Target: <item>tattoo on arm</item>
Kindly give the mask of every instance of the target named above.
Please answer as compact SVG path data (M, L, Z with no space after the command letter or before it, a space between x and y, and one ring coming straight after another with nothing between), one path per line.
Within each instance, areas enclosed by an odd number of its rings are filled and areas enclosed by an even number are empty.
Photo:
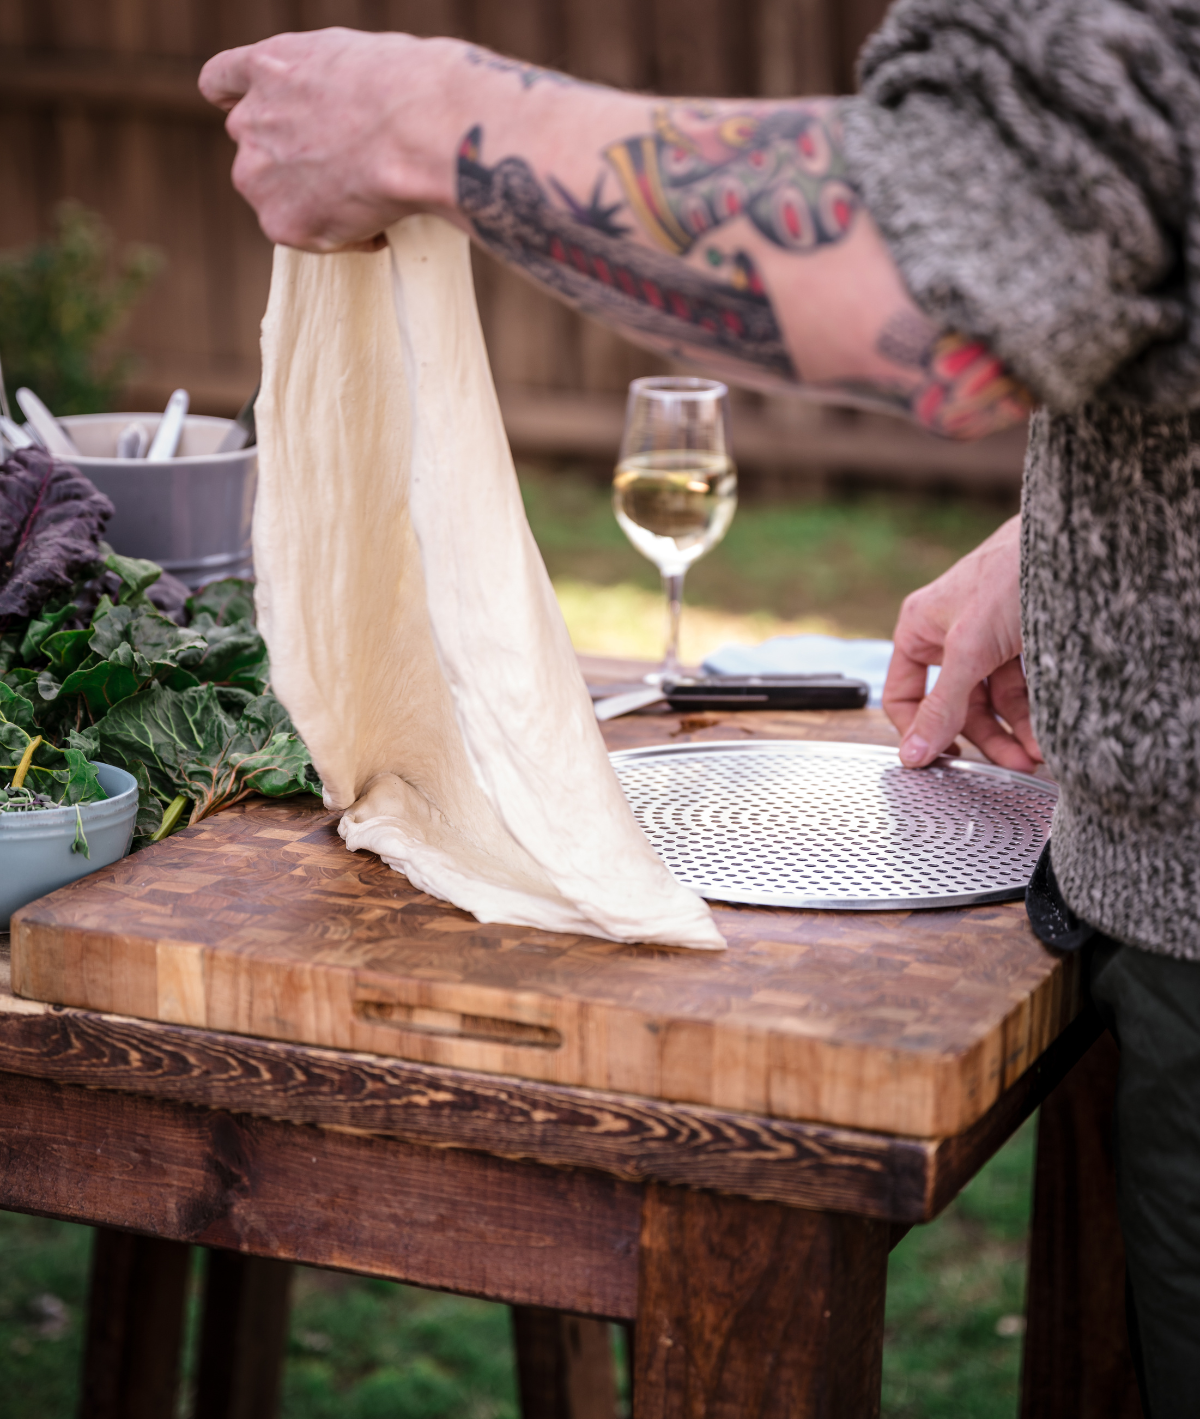
M583 311L633 328L657 340L713 351L757 364L788 379L796 376L772 307L751 258L742 251L722 261L722 275L688 266L679 260L630 241L615 216L621 204L604 206L602 177L585 205L554 184L564 203L556 206L526 160L509 156L490 168L482 162L482 129L476 126L463 140L457 156L458 201L485 247L555 290Z
M732 105L668 104L655 109L651 131L612 143L587 198L579 197L551 175L543 185L526 159L509 155L490 167L482 160L483 132L477 125L461 141L457 159L457 196L480 241L497 256L542 282L585 313L638 332L680 354L710 352L760 367L776 377L801 382L753 256L706 240L715 231L742 218L774 246L801 257L843 240L851 232L860 203L845 169L836 108L792 103L739 110ZM822 387L858 402L891 408L948 437L976 437L1024 419L1033 401L983 344L953 332L942 333L916 310L900 310L884 323L875 350L898 369L896 381L843 381ZM578 81L477 50L471 61L518 75L526 89L543 80L572 84ZM610 175L616 178L620 196L608 201L605 186ZM632 241L633 223L654 245Z
M685 255L706 233L743 216L772 243L792 252L807 252L842 239L850 230L859 203L845 171L836 116L793 104L756 112L729 112L709 106L669 105L655 110L653 133L623 140L604 151L633 213L654 242L672 254Z

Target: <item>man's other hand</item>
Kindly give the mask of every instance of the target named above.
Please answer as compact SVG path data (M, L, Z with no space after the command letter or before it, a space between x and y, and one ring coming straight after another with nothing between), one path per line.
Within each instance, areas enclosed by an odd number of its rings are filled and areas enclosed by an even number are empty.
M1019 592L1020 518L1015 516L939 578L905 599L894 634L895 648L883 695L883 706L902 736L901 761L912 768L927 765L961 733L993 761L1011 769L1030 773L1042 760L1030 723L1028 693L1022 665ZM933 690L926 696L927 670L933 664L942 668Z

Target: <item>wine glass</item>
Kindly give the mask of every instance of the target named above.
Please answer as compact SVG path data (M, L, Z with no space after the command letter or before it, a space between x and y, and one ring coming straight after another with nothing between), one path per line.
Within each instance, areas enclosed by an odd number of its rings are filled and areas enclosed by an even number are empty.
M660 683L679 674L678 650L684 576L689 566L718 544L729 528L737 505L737 473L730 454L728 389L722 382L686 377L651 377L634 380L630 385L623 437L613 484L613 506L618 523L635 548L659 568L668 605L668 637L662 668L646 677L648 683Z

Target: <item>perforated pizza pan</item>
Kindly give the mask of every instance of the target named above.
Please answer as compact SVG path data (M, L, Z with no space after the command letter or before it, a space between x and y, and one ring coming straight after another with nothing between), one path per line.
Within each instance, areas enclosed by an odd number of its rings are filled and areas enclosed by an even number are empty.
M707 898L734 903L815 909L878 910L950 907L1020 898L1048 835L1058 789L1040 779L968 760L943 758L924 771L903 768L894 749L851 744L790 741L716 742L619 751L610 758L638 823L677 879Z

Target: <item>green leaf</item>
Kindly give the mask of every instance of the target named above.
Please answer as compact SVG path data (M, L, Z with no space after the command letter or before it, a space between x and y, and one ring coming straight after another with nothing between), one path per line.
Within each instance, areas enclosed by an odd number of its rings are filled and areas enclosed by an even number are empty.
M152 607L105 606L93 620L89 646L95 654L110 658L117 653L121 645L129 645L147 664L165 669L178 665L181 653L202 651L205 643L201 632L180 627Z
M21 728L26 734L27 738L32 738L39 732L36 723L32 704L7 684L0 682L0 718Z
M227 625L219 624L209 612L202 612L193 619L191 631L203 637L203 646L181 652L179 663L192 672L199 681L235 686L259 695L266 689L269 675L267 648L261 635L249 621L243 620Z
M249 702L239 717L223 708L217 687L209 684L179 692L155 683L117 706L94 726L103 760L126 767L141 765L149 788L163 804L183 792L193 802L192 823L255 792L276 796L313 790L310 756L291 726L284 709L274 697L266 694Z
M29 621L28 626L19 648L20 657L27 663L35 659L48 637L66 620L76 613L78 609L73 601L67 600L65 605L57 606L52 602L43 607L39 613Z
M281 732L290 735L296 735L296 730L284 706L273 694L265 693L247 705L243 715L243 723L248 733L271 736Z
M173 690L181 691L196 687L202 683L200 678L195 674L180 667L175 667L160 676L160 683Z
M131 647L122 643L110 659L88 664L68 676L58 688L56 696L49 693L53 689L52 679L47 671L39 678L38 687L45 699L79 695L84 697L89 711L94 718L103 715L114 706L133 695L152 677L140 671Z
M63 792L59 801L65 804L80 804L106 800L108 796L100 783L96 767L86 756L77 749L69 747L62 751L67 763L66 779Z
M47 669L38 680L38 691L47 702L82 695L91 716L96 719L155 680L170 680L176 688L184 689L199 682L195 676L179 668L179 655L204 652L205 642L200 634L176 625L149 606L114 605L103 597L87 637L90 655L60 681ZM72 655L79 649L72 644Z
M94 726L90 726L85 731L70 730L67 737L67 744L69 748L77 750L89 759L97 759L99 755L99 738Z
M161 578L163 569L155 563L147 560L129 557L111 551L104 557L104 565L119 577L123 585L118 597L118 605L139 604L148 588Z
M139 762L128 766L138 784L139 796L139 804L135 823L134 836L135 842L151 839L160 828L164 810L162 801L155 795L148 773L144 765Z
M249 753L234 751L228 756L228 762L235 767L240 787L239 796L252 791L268 796L282 796L315 791L306 772L311 763L307 750L297 736L280 733L275 735L261 748ZM190 775L191 782L197 781Z
M43 639L39 644L40 653L49 660L50 665L59 676L71 673L83 663L89 653L91 633L90 629L58 630ZM26 655L27 660L34 658Z
M143 766L151 789L165 804L184 788L179 763L207 751L218 752L220 743L234 736L236 722L222 711L212 686L176 692L154 683L110 710L94 726L103 760L131 770L134 763Z
M229 578L207 585L187 601L187 608L194 624L201 616L208 615L214 624L229 625L239 621L249 621L253 623L255 619L254 586L252 581L235 578Z
M257 697L256 693L240 688L221 685L216 686L218 700L222 708L235 719L239 719L247 706Z
M19 650L23 637L23 633L19 631L12 631L0 636L0 675L6 675L19 656Z

